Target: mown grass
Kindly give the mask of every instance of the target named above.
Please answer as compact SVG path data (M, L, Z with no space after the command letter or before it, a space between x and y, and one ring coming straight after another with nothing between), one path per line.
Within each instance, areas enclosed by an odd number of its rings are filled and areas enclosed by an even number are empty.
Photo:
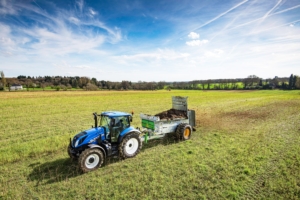
M237 91L156 91L140 92L100 91L96 92L76 91L34 92L0 93L0 106L1 110L0 125L1 130L0 151L0 198L7 199L300 199L300 113L300 93L296 91L253 91L249 92ZM75 163L68 158L66 148L70 137L82 130L87 129L93 125L92 112L109 110L134 111L134 126L140 126L139 113L155 114L171 108L171 95L189 96L189 109L196 109L197 130L189 141L178 142L169 137L144 144L142 152L135 158L126 160L108 159L107 164L102 168L90 173L82 174Z

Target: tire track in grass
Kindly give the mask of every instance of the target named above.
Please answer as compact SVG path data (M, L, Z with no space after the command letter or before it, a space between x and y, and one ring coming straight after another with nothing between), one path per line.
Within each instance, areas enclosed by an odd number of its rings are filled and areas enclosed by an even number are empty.
M263 143L271 143L278 142L277 140L281 139L281 146L282 147L278 148L278 144L271 150L275 150L278 152L273 156L269 160L265 165L261 167L261 172L257 174L252 178L253 182L249 182L245 187L246 189L245 193L241 195L240 199L257 199L264 198L264 193L263 195L262 190L265 186L266 180L271 178L275 178L276 174L276 169L278 169L279 160L283 160L286 152L290 152L287 150L300 142L296 138L298 133L297 132L297 127L295 127L296 122L299 121L299 116L292 115L269 131L269 133L276 133L274 134L268 134L271 135L260 142ZM284 127L286 130L280 130L280 127ZM287 121L294 123L285 124Z

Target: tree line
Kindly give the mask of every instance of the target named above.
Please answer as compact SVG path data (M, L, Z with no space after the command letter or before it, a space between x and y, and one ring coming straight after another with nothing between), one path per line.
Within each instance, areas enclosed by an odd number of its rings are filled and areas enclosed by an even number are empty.
M300 89L300 77L292 74L290 77L281 77L275 76L274 78L262 79L255 75L251 75L246 78L230 79L216 79L200 80L196 80L189 82L175 82L172 84L172 88L177 89L189 89L212 90L225 90L248 89Z
M66 76L37 76L39 77L21 75L15 78L6 78L3 71L1 72L0 90L10 89L11 86L16 85L21 85L28 90L31 89L40 88L44 90L50 87L57 90L69 90L73 88L87 90L97 90L101 89L108 90L152 90L167 89L169 90L174 89L197 90L225 90L248 89L286 89L290 90L295 89L300 89L300 77L292 74L288 77L277 77L266 79L262 79L255 75L251 75L246 78L228 79L219 79L197 80L182 82L167 82L163 81L157 82L144 82L146 81L133 82L124 80L120 82L116 82L101 80L97 80L96 78L82 77L76 76L72 77Z

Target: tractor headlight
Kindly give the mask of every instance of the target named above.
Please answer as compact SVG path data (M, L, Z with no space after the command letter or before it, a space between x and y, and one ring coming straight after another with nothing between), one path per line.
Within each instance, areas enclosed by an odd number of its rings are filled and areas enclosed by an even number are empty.
M82 144L87 137L88 136L85 136L81 138L76 140L75 145L75 149L78 145Z
M75 147L77 147L79 142L79 141L78 139L75 143Z
M74 148L75 146L75 148L79 145L86 139L87 135L88 134L84 131L80 133L75 136L74 137L72 142L73 146Z

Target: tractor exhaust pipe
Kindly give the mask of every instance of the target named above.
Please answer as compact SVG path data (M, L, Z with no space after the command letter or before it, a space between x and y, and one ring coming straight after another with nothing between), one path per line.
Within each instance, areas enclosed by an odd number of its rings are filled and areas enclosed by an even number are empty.
M93 112L95 124L95 128L98 127L97 120L97 113L95 112L94 114Z

